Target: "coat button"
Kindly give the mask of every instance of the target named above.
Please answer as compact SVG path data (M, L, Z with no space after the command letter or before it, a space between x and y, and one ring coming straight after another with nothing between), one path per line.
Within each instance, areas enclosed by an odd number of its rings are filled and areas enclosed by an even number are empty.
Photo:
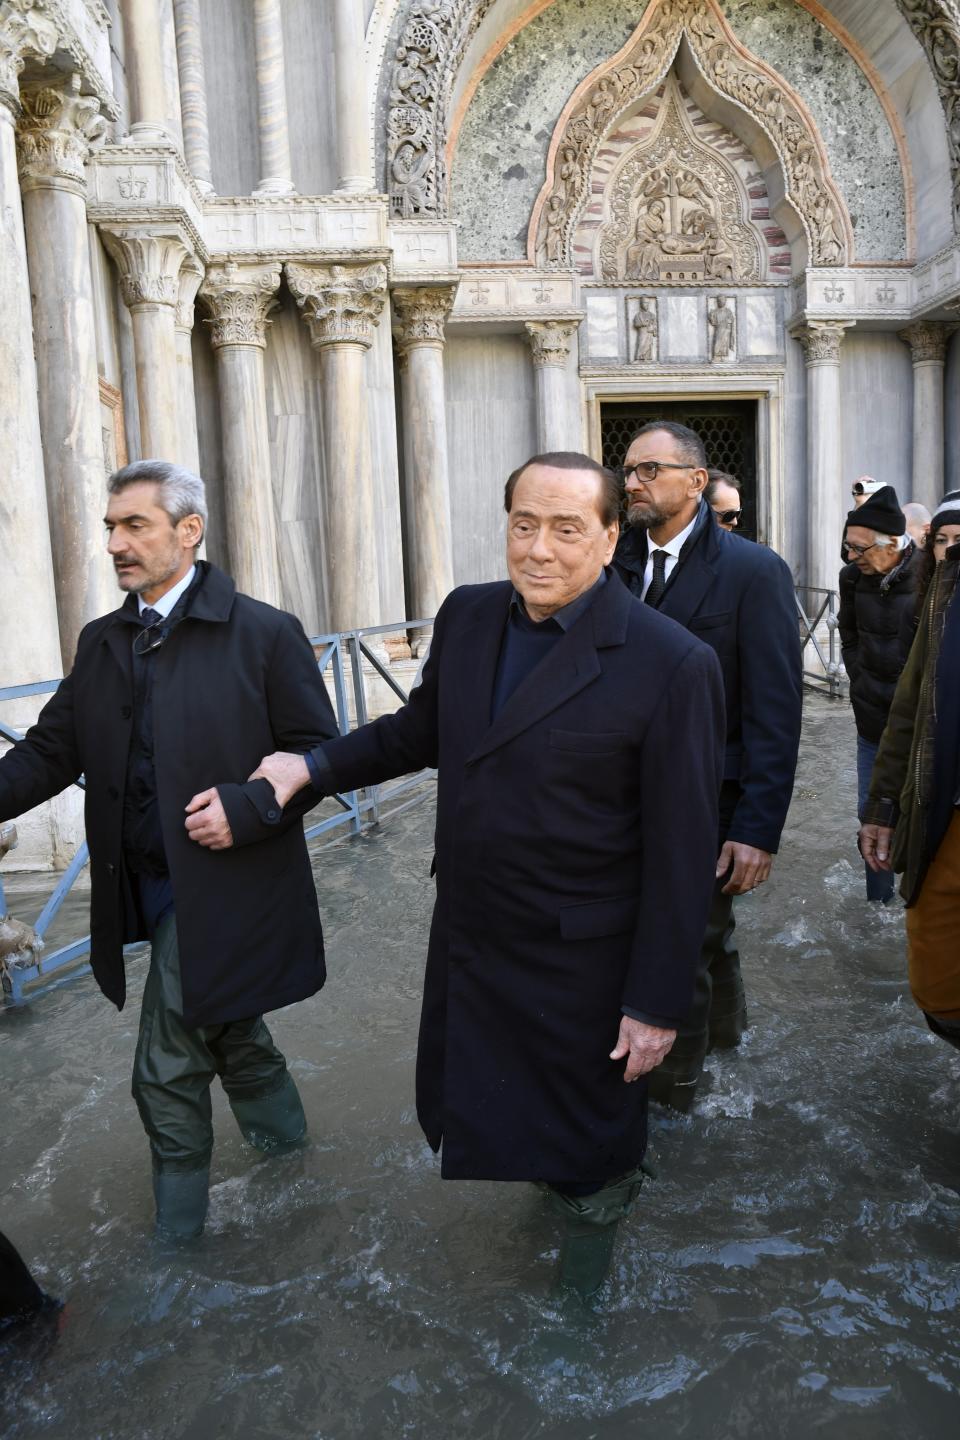
M121 709L121 717L125 720L130 719L132 714L132 707L125 705Z
M116 875L117 871L117 866L112 862L108 862L105 867L108 875L112 877Z
M275 820L279 818L279 813L276 809L272 809L267 811L267 818L270 820Z
M115 800L119 798L119 790L114 786L112 785L107 787L107 795L111 800Z

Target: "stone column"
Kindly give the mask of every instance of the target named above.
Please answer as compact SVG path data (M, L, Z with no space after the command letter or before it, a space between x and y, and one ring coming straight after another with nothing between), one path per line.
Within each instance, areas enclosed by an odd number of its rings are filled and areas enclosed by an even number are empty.
M807 371L807 454L808 488L807 513L810 518L808 540L808 584L814 587L837 590L840 552L845 516L849 507L846 496L846 481L842 471L842 444L840 382L840 351L845 325L837 323L809 324L795 335L804 349Z
M534 367L537 415L537 444L539 453L581 449L581 431L578 396L571 396L566 373L572 339L579 327L579 320L526 321L525 326L530 342Z
M210 193L213 189L212 180L206 90L199 0L173 0L180 92L180 98L185 158L201 192Z
M386 299L387 268L381 263L354 265L286 264L287 282L309 325L312 344L321 354L326 493L327 545L330 580L330 630L341 630L381 623L376 536L377 522L363 362Z
M93 143L102 137L105 126L96 100L80 96L80 77L76 73L57 86L38 84L25 88L17 140L32 300L40 420L59 613L61 648L65 668L72 666L78 635L85 624L115 606L116 590L103 542L105 482L93 292L86 219L84 167Z
M945 487L944 374L948 329L944 325L930 321L919 321L900 332L900 337L910 346L913 368L913 412L911 493L899 495L902 503L912 500L920 501L932 511L940 501Z
M179 462L184 458L178 411L177 358L175 319L181 267L190 252L181 232L158 225L108 225L101 226L102 239L120 269L122 294L132 317L142 457Z
M361 62L364 41L363 6L355 0L334 0L334 61L338 134L337 151L340 191L361 192L374 190L367 120L367 100L364 82L364 68Z
M0 605L0 686L54 679L62 673L38 407L28 269L15 139L15 118L19 113L19 76L27 56L51 55L57 42L56 29L45 15L19 3L0 3L0 317L0 546L2 550L2 601ZM4 718L14 723L32 716L4 707Z
M280 277L280 264L228 262L209 266L199 296L210 313L211 339L216 355L223 450L224 494L232 575L241 591L274 605L282 606L277 523L273 492L263 358L269 313L275 306Z
M260 159L262 177L254 194L262 195L279 195L292 193L295 189L291 176L291 170L282 27L281 0L253 0L254 18Z
M131 114L130 139L148 145L173 142L174 138L170 123L170 105L165 86L162 60L163 52L163 36L158 0L125 0L121 8L125 42L125 67L131 90Z
M190 255L182 266L178 279L178 292L175 310L175 332L178 408L182 463L199 475L199 450L192 353L192 335L194 323L194 302L204 274L202 266Z
M456 285L433 288L396 288L392 295L400 360L406 532L408 551L409 603L411 618L432 618L453 586L453 562L443 360L444 326L456 295ZM420 640L430 631L420 632Z

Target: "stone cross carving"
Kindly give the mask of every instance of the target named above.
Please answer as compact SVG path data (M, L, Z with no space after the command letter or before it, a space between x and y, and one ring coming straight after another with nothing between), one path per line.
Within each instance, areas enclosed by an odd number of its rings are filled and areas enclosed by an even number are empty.
M635 298L635 305L631 325L635 336L633 355L633 360L637 362L650 362L658 359L658 317L656 299L651 296L640 296Z
M735 310L726 295L719 295L708 302L707 317L709 331L712 332L710 342L710 355L713 362L736 359L736 317Z
M309 326L312 343L317 349L327 345L352 344L368 349L372 344L374 328L378 325L387 296L387 269L381 262L359 265L331 264L296 264L287 262L285 270L288 285Z
M211 327L211 342L214 348L239 345L265 348L269 314L276 306L280 275L280 263L240 263L231 260L209 266L198 296L210 314L204 323Z

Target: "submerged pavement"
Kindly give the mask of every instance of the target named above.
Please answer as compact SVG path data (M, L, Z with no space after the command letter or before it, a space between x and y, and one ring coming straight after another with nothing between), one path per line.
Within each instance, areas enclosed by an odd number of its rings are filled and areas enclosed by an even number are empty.
M58 1331L0 1345L0 1433L8 1440L43 1436L87 1440L300 1440L412 1437L429 1440L612 1440L646 1435L687 1440L954 1440L960 1423L960 1055L927 1033L906 990L902 908L867 907L855 847L855 733L847 706L812 696L807 703L801 766L789 824L770 884L737 906L752 1025L740 1051L710 1058L711 1088L688 1118L653 1109L651 1135L660 1179L647 1185L620 1242L612 1278L592 1313L552 1293L558 1233L542 1198L531 1186L443 1182L413 1115L413 1063L429 911L433 793L371 834L315 850L331 977L319 997L269 1018L301 1089L312 1129L308 1147L270 1162L245 1146L218 1091L210 1221L204 1239L179 1249L153 1240L148 1152L128 1087L145 963L130 965L131 1001L119 1016L86 976L0 1015L0 1221L46 1287L69 1301ZM23 902L30 880L8 878L11 910Z

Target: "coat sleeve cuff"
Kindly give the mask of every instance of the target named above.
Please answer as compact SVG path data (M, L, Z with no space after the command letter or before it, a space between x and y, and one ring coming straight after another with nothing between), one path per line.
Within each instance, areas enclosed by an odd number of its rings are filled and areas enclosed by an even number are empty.
M899 819L899 805L895 799L888 797L879 797L875 799L869 798L865 806L862 823L871 824L891 829L895 828Z
M283 817L283 812L277 802L274 790L267 780L259 779L240 784L221 784L217 788L230 827L234 845L242 845L254 842L273 834Z
M323 752L322 747L318 747L313 750L306 752L304 757L313 788L321 795L328 795L336 793L337 788L332 769Z
M674 1030L678 1027L676 1020L653 1015L624 1005L621 1009L623 1014L627 1017L659 1029Z

